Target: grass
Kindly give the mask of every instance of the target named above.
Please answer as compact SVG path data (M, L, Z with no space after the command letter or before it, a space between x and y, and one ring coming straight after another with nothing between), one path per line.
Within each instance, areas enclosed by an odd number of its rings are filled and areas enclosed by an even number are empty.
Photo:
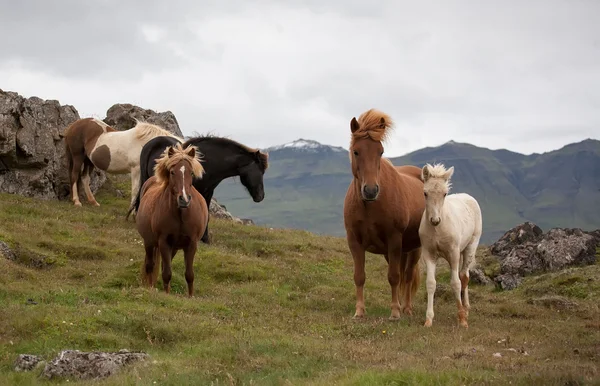
M187 299L181 252L175 257L171 295L141 287L140 274L144 248L132 222L124 222L128 199L113 196L114 182L97 195L102 206L77 208L65 202L42 201L4 194L0 196L0 239L11 244L23 258L15 262L0 257L0 384L36 384L55 383L38 378L39 372L14 373L13 362L19 353L38 354L50 359L62 349L117 351L124 348L149 352L152 360L126 368L121 374L93 384L113 385L252 384L370 385L445 384L599 384L600 312L597 301L600 288L600 264L529 278L515 291L500 292L491 287L471 285L471 310L468 330L457 328L456 309L449 290L447 264L440 262L433 328L422 328L426 304L424 279L416 297L414 315L395 322L388 321L390 302L385 260L380 256L367 256L366 317L363 321L352 321L355 301L351 259L343 238L319 236L304 231L278 230L211 220L212 246L200 245L195 262L195 298ZM44 259L45 265L30 264L31 256ZM480 250L483 262L490 262L484 247ZM87 384L70 379L69 384Z

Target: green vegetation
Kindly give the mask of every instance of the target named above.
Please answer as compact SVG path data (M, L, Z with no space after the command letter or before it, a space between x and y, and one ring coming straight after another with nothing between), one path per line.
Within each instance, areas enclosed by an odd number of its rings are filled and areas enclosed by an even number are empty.
M51 358L63 349L114 351L124 348L149 352L152 360L126 368L121 374L95 384L117 385L248 384L348 384L352 385L449 384L589 384L599 382L600 312L597 301L600 291L600 265L529 278L516 291L500 292L491 287L471 285L471 310L468 330L457 328L455 304L449 291L447 264L440 262L433 328L422 327L426 307L424 277L415 301L415 314L398 322L389 322L389 299L385 260L380 256L368 255L366 293L367 317L362 321L352 321L355 300L351 261L344 238L318 236L305 231L277 230L210 220L214 245L200 245L195 263L196 297L187 299L181 251L174 259L172 295L141 287L142 243L132 222L124 221L128 199L113 197L110 183L97 196L102 206L77 208L66 202L50 202L0 194L0 239L15 247L19 261L0 260L0 384L46 384L36 373L15 373L11 366L19 353L39 354ZM31 264L32 256L44 258L44 266Z
M426 163L442 162L455 167L452 192L467 192L476 198L482 208L484 223L483 243L489 244L495 241L509 229L524 221L532 221L546 231L552 227L579 227L585 229L600 229L600 180L596 171L600 160L600 141L587 140L544 154L524 155L504 150L493 151L467 144L451 142L438 147L422 149L392 160L395 165L411 164L421 166ZM308 153L285 149L274 151L270 154L270 166L265 176L265 201L258 204L251 200L241 184L227 181L220 185L215 193L215 197L233 212L253 219L259 224L310 230L314 232L339 236L345 235L342 216L344 196L352 177L346 152Z

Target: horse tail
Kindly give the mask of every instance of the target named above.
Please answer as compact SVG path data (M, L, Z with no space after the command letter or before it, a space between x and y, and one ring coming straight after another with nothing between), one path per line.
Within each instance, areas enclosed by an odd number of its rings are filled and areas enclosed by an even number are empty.
M71 176L73 167L73 156L72 156L68 142L65 139L65 151L67 159L68 171L69 185L70 189L71 189L73 181Z
M420 265L421 248L419 248L411 252L411 257L410 261L413 263L412 272L412 278L413 278L411 286L411 297L414 297L420 285L421 278Z

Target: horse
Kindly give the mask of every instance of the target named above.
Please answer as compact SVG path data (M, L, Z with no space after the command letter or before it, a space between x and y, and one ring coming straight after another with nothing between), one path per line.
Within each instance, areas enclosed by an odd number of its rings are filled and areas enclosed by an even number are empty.
M166 293L170 293L171 261L179 249L184 249L185 275L188 288L188 296L193 297L193 283L194 279L193 264L198 242L206 227L208 220L208 208L203 198L192 185L193 178L201 178L204 171L200 161L200 155L194 146L182 147L179 143L165 149L154 170L154 175L145 182L141 189L139 210L136 216L137 230L143 239L145 248L144 281L150 287L154 287L158 277L159 253L162 258L162 272L163 286Z
M422 169L422 178L424 182L424 189L423 193L426 201L426 208L422 216L419 230L422 246L422 256L426 264L427 308L425 326L431 327L434 315L433 302L436 285L435 273L437 258L442 257L449 263L451 270L451 286L454 292L458 309L458 322L463 327L468 327L467 317L470 307L468 293L469 270L475 262L475 255L482 232L482 216L480 207L476 199L465 193L448 194L451 187L450 179L454 172L454 167L447 168L442 164L426 164Z
M347 241L354 263L354 279L356 294L356 309L353 319L364 317L365 311L364 294L365 272L365 251L375 254L383 255L388 263L388 281L390 285L392 299L390 320L398 320L402 312L412 316L412 298L418 289L420 278L419 263L421 246L418 232L420 220L425 206L422 190L421 168L410 165L395 167L388 158L383 157L383 144L393 125L391 118L385 113L375 109L369 109L357 118L353 117L350 123L351 139L349 154L353 179L350 183L344 200L344 223ZM402 298L402 305L399 300L399 291Z
M202 179L194 179L193 185L204 198L209 208L215 190L221 181L230 177L239 176L242 183L255 202L261 202L264 198L264 188L263 177L268 165L268 154L246 146L230 139L213 136L199 136L187 140L183 145L185 147L191 145L195 146L203 155L203 162L204 174ZM140 156L140 187L150 177L150 173L161 153L166 147L174 145L177 141L170 137L156 137L143 146ZM139 196L135 197L125 219L128 219L131 213L139 208ZM201 240L206 244L210 244L208 225Z
M131 130L118 131L100 120L93 118L82 118L71 124L65 131L65 144L68 166L72 200L75 206L81 206L77 188L80 177L89 203L95 206L100 205L96 200L90 189L90 173L94 167L106 172L114 174L120 174L131 173L132 202L139 189L139 156L142 148L148 141L157 136L167 136L178 139L180 138L156 125L136 120L136 124Z

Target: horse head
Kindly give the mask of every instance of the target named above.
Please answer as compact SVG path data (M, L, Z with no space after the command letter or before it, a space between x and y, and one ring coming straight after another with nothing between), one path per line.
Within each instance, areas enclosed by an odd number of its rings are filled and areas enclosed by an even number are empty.
M263 179L265 171L268 166L268 154L260 152L259 150L249 152L247 158L249 162L245 162L240 165L238 169L241 183L252 197L255 202L261 202L265 197Z
M361 115L357 120L354 116L350 123L352 138L350 149L350 157L353 176L359 183L362 199L366 201L373 201L378 198L380 191L379 173L382 157L384 150L382 143L392 125L391 118L386 114L374 109L370 109Z
M427 163L422 169L422 179L424 182L424 194L426 203L425 208L425 215L427 219L432 226L438 226L442 220L442 210L445 199L451 187L450 179L454 171L454 166L447 169L441 164L436 164L433 166Z
M179 143L174 146L169 146L158 161L154 169L159 183L162 183L164 188L168 189L171 194L176 201L178 208L185 209L189 207L191 203L192 182L194 178L201 178L204 172L200 162L200 155L195 146L189 146L184 149Z

